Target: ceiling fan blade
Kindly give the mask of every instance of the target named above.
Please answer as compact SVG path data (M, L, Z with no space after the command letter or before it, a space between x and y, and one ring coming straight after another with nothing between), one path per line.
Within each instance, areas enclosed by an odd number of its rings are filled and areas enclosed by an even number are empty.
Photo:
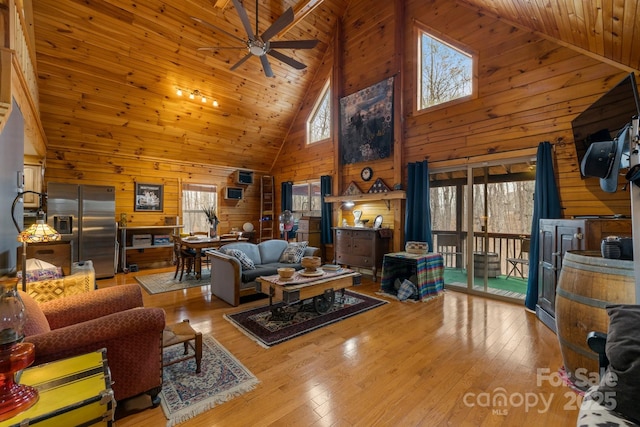
M274 75L269 62L266 56L267 55L261 55L260 58L265 74L268 77L274 77Z
M294 18L294 13L292 8L290 7L264 32L262 33L261 37L264 42L267 41L278 33L288 25L293 22Z
M213 31L225 34L235 39L240 41L244 44L246 45L246 40L240 38L234 34L233 34L222 29L199 18L195 17L192 16L191 19L213 30Z
M244 28L250 40L255 40L255 36L251 27L251 24L245 9L243 7L239 0L232 0L235 7L240 18Z
M307 67L306 66L306 65L298 61L279 52L274 50L269 50L267 53L272 56L284 63L285 63L291 66L296 69L301 70Z
M290 41L271 41L268 45L272 48L297 49L312 49L318 44L318 40L294 40Z
M249 53L241 59L229 69L232 71L235 70L252 56L254 56L250 53Z

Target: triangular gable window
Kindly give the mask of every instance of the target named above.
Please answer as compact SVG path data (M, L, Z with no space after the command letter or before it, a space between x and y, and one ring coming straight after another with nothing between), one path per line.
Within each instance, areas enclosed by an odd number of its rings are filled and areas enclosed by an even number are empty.
M331 138L331 101L330 82L327 81L307 122L307 143L309 144L325 140Z
M473 94L474 83L473 79L474 59L471 54L422 30L418 30L418 53L419 57L417 106L418 110L422 110L463 98L470 98Z

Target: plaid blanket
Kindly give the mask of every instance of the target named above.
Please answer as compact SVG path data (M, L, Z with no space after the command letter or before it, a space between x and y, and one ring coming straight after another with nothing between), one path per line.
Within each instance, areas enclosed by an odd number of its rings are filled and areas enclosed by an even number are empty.
M442 255L438 253L418 254L413 254L406 252L385 254L383 261L383 269L381 281L381 290L386 293L397 294L393 283L397 279L404 280L415 274L417 277L417 299L421 300L425 298L435 295L442 291L444 287L444 268Z

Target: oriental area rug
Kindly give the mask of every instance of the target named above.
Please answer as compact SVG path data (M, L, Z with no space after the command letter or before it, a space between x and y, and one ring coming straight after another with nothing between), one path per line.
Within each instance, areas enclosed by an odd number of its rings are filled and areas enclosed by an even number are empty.
M163 383L161 395L161 405L167 420L167 427L170 427L187 420L218 405L254 389L260 381L217 341L211 335L203 335L203 343L201 367L201 373L195 374L196 364L194 358L167 366L163 368ZM184 346L179 344L164 349L164 360L168 361L184 357Z
M175 271L167 272L136 276L135 278L146 291L150 294L154 294L201 286L209 285L210 281L210 274L207 272L203 272L201 279L197 280L193 274L184 274L182 281L179 280L180 274L174 279Z
M288 320L271 320L271 310L268 305L232 314L223 315L227 320L263 347L267 348L320 328L378 307L389 302L358 293L346 290L343 297L339 291L336 295L335 302L328 312L319 315L315 310L313 303L286 306L282 303L274 304L274 307L282 307L283 310L292 314L292 318Z

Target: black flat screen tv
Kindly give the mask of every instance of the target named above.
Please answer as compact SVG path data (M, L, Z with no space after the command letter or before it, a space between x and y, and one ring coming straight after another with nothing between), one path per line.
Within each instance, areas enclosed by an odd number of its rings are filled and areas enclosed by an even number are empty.
M575 145L579 166L589 146L594 142L613 140L622 129L631 121L632 117L640 115L640 102L634 74L631 73L574 119L572 125Z

